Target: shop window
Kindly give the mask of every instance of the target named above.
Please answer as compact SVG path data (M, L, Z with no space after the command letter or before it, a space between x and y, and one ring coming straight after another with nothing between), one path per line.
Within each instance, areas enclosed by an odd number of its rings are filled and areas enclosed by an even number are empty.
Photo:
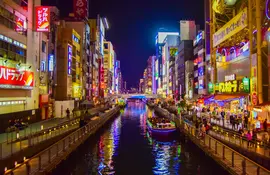
M46 53L46 42L44 41L42 41L42 52L45 53Z

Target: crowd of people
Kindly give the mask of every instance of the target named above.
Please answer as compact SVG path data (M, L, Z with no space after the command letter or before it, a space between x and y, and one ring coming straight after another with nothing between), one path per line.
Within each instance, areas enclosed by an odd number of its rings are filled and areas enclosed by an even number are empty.
M248 141L248 146L251 146L251 141L255 142L255 140L258 140L258 136L260 136L260 140L262 141L269 142L269 133L267 125L267 120L265 119L262 125L262 128L259 129L254 126L253 127L250 123L250 116L249 112L245 110L241 110L241 112L237 113L233 113L228 111L222 110L221 111L216 108L214 108L211 112L210 108L202 108L201 110L197 108L194 108L195 115L195 119L192 120L195 121L195 125L198 132L198 136L202 137L208 132L211 127L211 124L214 124L213 120L218 121L220 122L215 122L216 125L217 123L222 127L224 127L228 129L232 129L233 131L238 132L241 137L245 137Z

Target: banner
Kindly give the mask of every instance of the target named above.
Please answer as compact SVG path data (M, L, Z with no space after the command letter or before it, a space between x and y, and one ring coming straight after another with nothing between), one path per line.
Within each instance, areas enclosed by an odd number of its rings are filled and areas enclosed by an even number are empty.
M31 89L33 88L34 80L34 73L29 71L21 71L15 68L11 68L3 66L0 66L0 88L18 88L27 89Z
M221 43L228 39L234 35L239 32L246 27L247 27L248 23L247 18L247 8L244 9L244 10L239 13L232 19L221 28L215 33L214 32L213 39L213 47L215 47Z
M73 3L74 3L73 6L74 14L76 18L80 19L84 19L88 17L88 0L74 0Z
M41 6L37 6L39 7L35 7L36 15L36 31L41 32L48 32L50 28L50 9L49 7Z

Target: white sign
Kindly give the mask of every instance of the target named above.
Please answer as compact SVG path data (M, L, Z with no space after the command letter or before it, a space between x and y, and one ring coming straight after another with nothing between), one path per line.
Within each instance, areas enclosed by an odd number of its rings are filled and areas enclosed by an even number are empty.
M236 75L234 74L230 75L225 76L225 83L227 81L231 81L236 80Z

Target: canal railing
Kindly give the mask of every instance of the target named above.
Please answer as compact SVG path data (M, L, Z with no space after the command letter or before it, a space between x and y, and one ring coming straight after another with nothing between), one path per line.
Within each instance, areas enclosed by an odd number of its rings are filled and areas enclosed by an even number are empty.
M191 122L187 120L183 117L179 118L171 114L166 110L156 107L155 110L161 115L175 121L180 130L186 134L193 142L211 157L227 170L232 174L243 175L269 175L270 171L267 169L248 158L244 156L238 152L227 146L223 143L214 138L207 134L203 137L199 136L195 126Z
M51 139L55 137L59 136L76 129L79 127L79 123L80 117L84 115L86 110L87 109L84 110L76 111L76 115L74 115L72 119L59 123L54 126L47 128L44 129L40 128L39 130L33 131L28 134L24 134L23 136L18 133L17 133L15 138L11 137L9 140L8 133L7 134L7 141L0 143L0 160L2 160L14 155L15 154L19 152L21 152L28 148L39 144L43 142ZM98 113L99 110L103 111L109 108L107 107L97 107L99 108L88 109L89 116L92 113Z
M115 107L115 108L108 111L101 115L98 119L91 121L84 126L78 129L74 132L62 139L57 142L41 152L32 157L28 159L24 159L24 161L20 163L15 162L15 167L8 170L6 169L4 175L26 175L40 173L47 174L45 173L51 171L74 150L81 144L91 135L93 134L109 120L120 111L119 107Z

